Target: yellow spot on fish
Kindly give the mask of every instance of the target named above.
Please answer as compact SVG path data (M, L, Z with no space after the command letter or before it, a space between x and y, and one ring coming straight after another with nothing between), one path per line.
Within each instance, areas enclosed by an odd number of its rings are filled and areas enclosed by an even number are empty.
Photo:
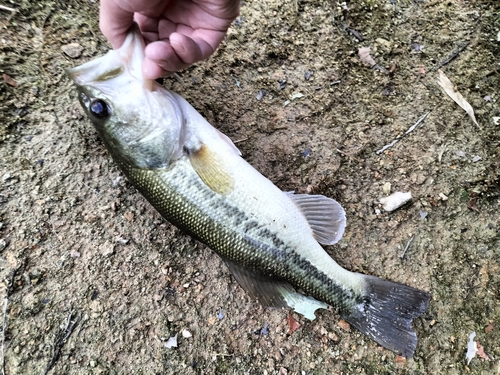
M118 76L123 73L125 67L121 66L120 67L107 71L100 75L95 79L96 82L100 82L104 81L109 80Z
M198 175L209 188L220 194L225 195L232 191L234 187L234 183L233 178L229 171L227 170L223 160L219 155L213 152L206 146L201 145L200 149L190 154L189 159L190 157L191 164Z

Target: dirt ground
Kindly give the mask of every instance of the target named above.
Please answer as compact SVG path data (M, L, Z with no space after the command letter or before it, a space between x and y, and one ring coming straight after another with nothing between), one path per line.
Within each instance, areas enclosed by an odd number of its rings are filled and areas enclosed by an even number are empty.
M500 374L500 124L500 5L498 1L404 1L360 0L343 3L332 1L248 1L214 57L179 74L180 79L165 79L164 85L188 99L209 121L233 139L247 161L282 189L323 194L336 199L347 209L348 225L343 240L326 250L346 269L387 278L432 292L430 310L413 323L420 341L413 359L403 360L342 323L334 310L320 310L314 322L292 313L302 326L290 335L286 311L262 308L238 286L218 256L163 220L124 178L107 153L77 101L75 90L63 70L103 54L110 48L98 29L97 1L3 1L0 10L0 190L0 293L6 324L4 335L5 374L458 374ZM437 85L439 66L476 111L479 128ZM390 192L412 191L413 201L393 212L384 213L378 201ZM470 333L484 349L468 365L465 356ZM375 152L398 137L429 112L418 127L380 155ZM357 53L360 47L369 47L377 66L364 65ZM178 348L166 348L167 339L178 334Z

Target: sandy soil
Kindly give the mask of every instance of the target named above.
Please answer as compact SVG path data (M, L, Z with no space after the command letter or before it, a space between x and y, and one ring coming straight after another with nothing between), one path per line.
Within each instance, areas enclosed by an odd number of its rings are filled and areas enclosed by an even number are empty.
M285 311L265 309L248 297L215 254L164 221L130 185L111 160L76 100L76 93L63 70L105 53L109 46L98 30L96 1L25 1L1 3L17 10L0 9L0 72L4 74L0 89L0 297L8 299L4 348L5 374L129 374L500 374L500 186L500 127L493 119L499 117L500 83L500 7L498 1L350 1L346 7L334 1L248 1L218 52L208 61L180 73L181 80L165 79L165 86L183 95L213 124L231 137L249 162L282 189L323 194L337 199L346 209L349 223L343 240L326 250L345 268L390 279L430 291L433 297L428 312L414 323L420 342L414 358L405 361L344 325L335 311L321 310L313 323L293 314L302 326L290 335ZM436 84L439 65L474 108L480 128ZM390 191L412 191L413 201L396 211L386 214L377 202ZM467 365L465 358L468 337L474 330L488 360L476 357ZM376 151L402 134L428 111L428 117L412 132L379 156ZM360 47L369 47L379 69L364 65L357 54ZM166 348L165 341L178 333L178 348Z

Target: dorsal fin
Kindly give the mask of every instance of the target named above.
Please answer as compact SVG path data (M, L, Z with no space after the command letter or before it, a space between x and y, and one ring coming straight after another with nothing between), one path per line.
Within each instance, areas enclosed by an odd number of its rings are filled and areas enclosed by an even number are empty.
M243 289L252 297L258 299L261 304L265 306L279 308L290 308L301 314L309 320L313 320L316 318L314 313L316 309L322 308L327 309L328 305L309 297L296 292L292 286L286 282L248 270L241 266L231 261L225 260L226 264L233 275Z
M285 193L299 208L306 218L313 232L315 239L320 243L326 245L332 245L338 242L343 235L346 224L346 219L345 212L341 205L333 199L320 195L296 194L292 192Z
M239 156L241 156L241 153L239 149L235 146L233 142L228 136L221 132L217 129L215 129L220 137L230 148L233 152Z

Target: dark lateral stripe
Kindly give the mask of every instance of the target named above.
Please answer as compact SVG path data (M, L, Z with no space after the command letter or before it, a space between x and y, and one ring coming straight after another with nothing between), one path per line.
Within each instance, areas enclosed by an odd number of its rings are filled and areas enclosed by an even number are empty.
M304 258L281 237L233 205L224 197L215 193L206 187L196 174L179 168L175 171L161 172L142 170L128 170L124 168L125 173L138 189L165 219L205 244L221 256L255 272L285 280L308 295L338 308L342 311L348 311L358 298L352 291L339 284ZM234 227L228 227L220 222L220 217L232 218ZM158 175L161 173L169 173L168 178Z

